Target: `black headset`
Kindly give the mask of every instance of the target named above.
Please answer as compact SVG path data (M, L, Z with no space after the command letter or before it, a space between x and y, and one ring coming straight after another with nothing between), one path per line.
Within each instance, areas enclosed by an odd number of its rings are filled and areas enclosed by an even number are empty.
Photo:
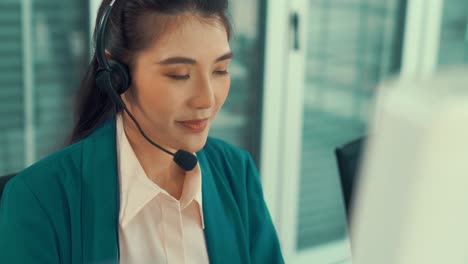
M107 24L112 9L115 2L115 0L113 0L110 4L105 10L100 23L99 27L97 31L95 53L99 66L98 70L96 74L96 83L99 88L107 91L109 89L116 92L119 95L125 92L129 88L131 80L128 68L126 65L121 63L114 60L108 60L105 53L105 44L104 42Z
M120 95L127 91L131 82L131 76L128 67L126 65L114 60L108 60L105 53L105 45L104 41L108 20L115 1L113 0L106 8L100 22L96 37L95 55L99 66L96 75L96 84L98 88L107 93L113 102L121 106L131 118L144 138L151 144L168 154L173 156L175 163L185 171L190 171L195 167L198 161L196 155L184 150L179 150L174 154L153 141L146 135L137 121L127 108Z

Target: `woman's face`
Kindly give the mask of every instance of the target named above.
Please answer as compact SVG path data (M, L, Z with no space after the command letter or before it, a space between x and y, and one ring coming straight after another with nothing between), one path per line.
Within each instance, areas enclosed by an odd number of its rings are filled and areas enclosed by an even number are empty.
M139 122L145 132L152 140L172 150L182 149L192 152L200 150L205 144L211 123L225 101L230 87L230 76L228 72L228 66L232 56L227 37L226 30L221 21L216 20L202 21L198 17L189 16L175 26L171 27L148 48L136 54L132 69L132 84L129 90L124 96L130 110Z

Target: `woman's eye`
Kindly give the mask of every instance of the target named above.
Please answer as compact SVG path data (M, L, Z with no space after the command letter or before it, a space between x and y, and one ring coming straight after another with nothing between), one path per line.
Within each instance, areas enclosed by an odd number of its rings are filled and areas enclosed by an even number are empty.
M226 70L220 70L218 71L214 71L215 74L220 75L227 75L229 72Z
M167 76L175 80L185 80L189 79L190 76L188 74L186 75L180 75L170 74Z
M190 75L186 74L188 75L171 74L167 74L168 77L174 80L188 80L190 77ZM219 70L212 72L216 75L223 76L228 74L230 73L226 70Z

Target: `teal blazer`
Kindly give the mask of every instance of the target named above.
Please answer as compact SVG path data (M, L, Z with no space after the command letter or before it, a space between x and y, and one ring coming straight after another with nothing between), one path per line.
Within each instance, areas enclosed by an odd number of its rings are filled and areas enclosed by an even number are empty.
M119 263L118 225L119 205L119 185L117 169L115 118L106 122L88 137L55 153L26 169L12 179L6 186L0 205L0 263L36 263L40 264L69 263ZM261 263L283 263L279 242L270 216L264 200L260 181L253 161L248 153L217 139L209 138L203 149L197 153L202 172L202 181L203 209L205 225L205 235L210 263L234 264Z

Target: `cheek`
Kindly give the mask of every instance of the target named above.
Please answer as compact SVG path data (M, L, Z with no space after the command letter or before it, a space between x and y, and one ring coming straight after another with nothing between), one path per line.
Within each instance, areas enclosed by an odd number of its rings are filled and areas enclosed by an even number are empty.
M217 93L216 95L218 107L221 107L224 103L229 93L230 88L230 84L231 80L230 77L220 80L218 89L216 89Z
M169 89L172 87L161 86L153 88L155 89L150 93L147 94L147 98L143 98L146 102L148 107L153 114L158 116L163 119L165 118L170 118L179 111L177 110L182 108L181 104L183 104L184 93L180 93L175 89Z
M159 118L172 116L176 108L180 107L180 98L182 98L183 94L179 94L177 91L182 89L177 89L169 84L165 83L165 81L160 78L148 78L143 82L139 81L138 94L138 99L144 112L148 115Z

